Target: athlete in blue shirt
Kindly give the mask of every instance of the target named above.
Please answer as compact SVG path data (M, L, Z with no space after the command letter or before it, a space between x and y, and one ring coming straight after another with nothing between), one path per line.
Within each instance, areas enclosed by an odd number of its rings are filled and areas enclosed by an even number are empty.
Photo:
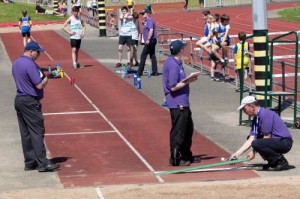
M19 28L20 28L23 39L23 43L25 47L26 45L27 44L25 43L30 42L31 38L30 32L32 24L31 18L27 15L27 11L25 10L23 10L22 13L22 17L20 17L19 22Z

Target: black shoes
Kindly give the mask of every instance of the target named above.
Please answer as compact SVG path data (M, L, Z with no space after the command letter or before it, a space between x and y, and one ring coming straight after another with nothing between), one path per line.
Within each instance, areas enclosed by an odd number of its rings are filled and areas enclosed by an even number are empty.
M152 72L151 75L152 76L158 76L160 74Z
M55 163L51 162L53 161L48 160L48 162L46 166L42 167L38 167L38 164L36 163L31 166L29 166L25 165L24 169L25 171L29 171L38 170L40 172L52 172L57 170L60 166L59 164Z
M180 160L178 167L179 166L190 166L191 164L191 163L188 159L187 161L185 160Z
M188 160L180 160L179 163L175 164L173 160L171 159L169 159L169 166L190 166L191 164L192 163Z
M265 165L263 165L263 170L268 171L278 171L287 170L289 166L289 165L288 161L283 157L285 156L281 156L277 162L276 161L275 165L270 165L269 163Z
M24 170L27 171L37 170L38 166L36 163L34 165L30 166L25 165Z
M191 163L197 163L201 162L201 158L200 157L192 156L190 160Z
M49 161L47 165L43 167L39 167L38 170L40 172L52 172L57 170L60 166L58 163L54 163L50 161Z
M201 162L201 158L199 157L193 156L188 160L181 159L180 161L177 157L177 159L175 163L174 161L171 157L169 160L169 166L190 166L192 162L193 163L197 163Z

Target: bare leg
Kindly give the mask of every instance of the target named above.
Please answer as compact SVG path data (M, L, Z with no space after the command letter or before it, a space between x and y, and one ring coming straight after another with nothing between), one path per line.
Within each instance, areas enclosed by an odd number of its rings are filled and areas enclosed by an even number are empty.
M26 37L23 37L23 44L25 48L26 45Z
M227 58L228 56L227 51L226 44L227 43L223 42L221 44L223 55L224 58Z
M203 48L209 55L211 52L211 45L208 41L204 46L203 44Z
M79 54L79 50L80 49L76 48L75 55L75 60L77 64L78 62Z
M136 64L138 62L137 55L137 48L138 48L135 44L133 47L133 59L134 57Z
M118 53L119 63L122 63L122 55L123 45L119 45L118 49Z
M73 64L76 64L76 60L77 62L76 57L76 48L72 48L72 58Z
M211 61L211 69L210 67L211 74L211 78L214 78L215 66L216 66L215 62L211 60L210 63Z
M222 61L223 60L224 61L217 51L219 48L218 46L214 46L211 51L214 56L219 60Z
M127 45L127 53L128 63L130 63L131 53L131 46L129 45Z

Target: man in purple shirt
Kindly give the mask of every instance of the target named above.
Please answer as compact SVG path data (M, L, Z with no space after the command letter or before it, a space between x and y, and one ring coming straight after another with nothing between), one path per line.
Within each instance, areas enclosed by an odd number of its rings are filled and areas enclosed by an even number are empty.
M289 168L289 163L282 154L289 152L292 147L293 142L291 134L287 127L278 114L268 109L259 106L257 100L252 96L247 96L242 100L241 104L238 108L238 110L242 110L248 115L254 117L252 123L252 127L249 136L247 140L235 153L231 155L230 159L239 157L244 152L252 147L253 151L252 151L246 156L250 160L254 159L256 152L260 154L263 159L267 160L268 164L263 165L263 170L269 170L278 171L285 170Z
M163 76L162 80L164 92L167 104L171 114L172 126L170 134L170 149L171 155L169 160L170 166L189 166L191 163L200 162L200 158L198 157L192 156L191 146L192 144L192 138L194 127L192 117L191 118L192 113L190 109L189 100L189 83L196 81L196 77L186 79L186 77L182 63L180 59L182 53L182 49L187 45L179 40L171 42L170 47L171 56L165 61L163 68Z
M43 97L43 89L46 85L48 81L47 77L41 71L35 60L37 60L41 52L45 52L36 41L32 41L27 43L24 50L24 54L15 61L12 66L12 73L15 80L17 92L15 99L15 109L17 113L23 151L25 167L24 170L27 171L38 169L39 172L46 172L53 171L59 168L59 164L52 163L46 156L46 150L44 142L44 137L45 131L43 114L42 114L40 101Z
M140 63L138 71L138 76L142 76L144 69L147 56L150 55L151 60L152 64L152 71L151 75L154 76L158 76L157 65L157 61L155 53L155 47L157 43L156 34L156 26L153 19L150 17L151 11L152 10L146 9L139 13L142 14L145 21L143 27L143 37L145 45L141 54Z

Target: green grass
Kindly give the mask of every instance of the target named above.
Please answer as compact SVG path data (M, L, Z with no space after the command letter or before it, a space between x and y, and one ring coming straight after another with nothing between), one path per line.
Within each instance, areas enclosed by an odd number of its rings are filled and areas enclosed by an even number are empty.
M11 4L0 3L0 23L7 22L18 22L20 17L22 16L22 10L27 10L28 14L28 16L30 16L33 23L36 21L57 21L61 20L63 21L67 19L67 17L60 17L53 15L35 14L35 4L15 3L13 4L9 3ZM42 7L49 10L52 9L44 6L42 6Z
M283 10L278 12L277 15L278 13L281 17L278 18L278 19L287 21L298 22L299 24L300 20L300 7L294 7L294 8Z

